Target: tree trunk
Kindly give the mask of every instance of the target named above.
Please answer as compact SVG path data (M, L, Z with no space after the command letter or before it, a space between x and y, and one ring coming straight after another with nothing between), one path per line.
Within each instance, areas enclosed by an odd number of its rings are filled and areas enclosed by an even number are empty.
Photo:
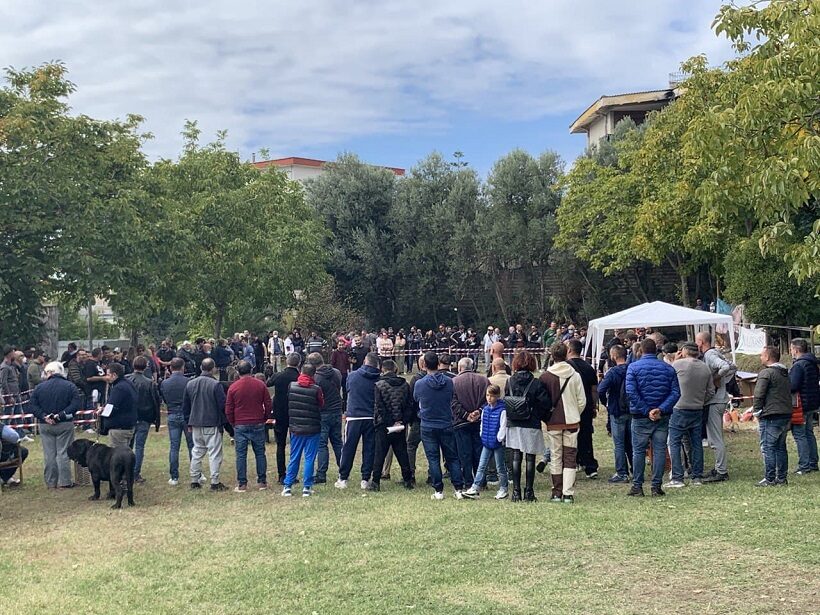
M217 340L221 337L221 330L223 325L224 313L224 307L217 307L215 319L214 324L214 335Z
M138 332L136 328L132 328L130 332L130 347L134 347L137 345L138 341Z
M89 353L93 348L93 332L94 334L93 325L93 298L89 298L87 305L87 327L88 343L88 347Z
M496 298L504 323L505 328L509 323L508 314L504 303L502 293L497 278L494 281L494 286Z
M689 303L688 288L688 280L686 274L682 272L679 272L680 281L681 303L684 307L690 307Z

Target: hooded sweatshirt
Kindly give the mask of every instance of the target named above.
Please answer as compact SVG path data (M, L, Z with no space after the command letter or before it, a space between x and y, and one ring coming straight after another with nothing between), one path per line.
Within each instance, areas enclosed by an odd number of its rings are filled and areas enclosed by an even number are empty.
M586 404L586 397L582 380L579 374L569 363L562 361L552 365L541 375L540 379L547 389L553 402L553 409L548 425L548 430L559 430L577 428L580 422L580 418Z
M375 395L375 385L380 376L379 369L364 364L360 369L354 371L348 377L347 383L348 395L346 415L348 420L373 419Z
M330 412L341 413L343 406L341 394L342 378L341 372L330 365L325 364L316 369L315 381L317 385L321 387L324 397L324 403L323 412Z
M453 380L441 372L436 371L420 379L415 385L413 395L415 400L419 402L419 415L422 428L435 429L444 429L452 427L452 420L451 403L453 395Z

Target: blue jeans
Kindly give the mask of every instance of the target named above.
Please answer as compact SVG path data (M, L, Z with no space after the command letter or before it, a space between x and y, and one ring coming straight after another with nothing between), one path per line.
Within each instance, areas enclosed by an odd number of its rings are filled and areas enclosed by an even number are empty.
M475 422L454 430L456 447L462 471L464 485L473 484L474 474L478 468L479 463L483 448L480 435L480 422Z
M627 435L630 430L631 416L628 414L623 414L617 417L611 418L610 425L614 448L616 474L621 477L627 477L629 473L629 467L626 449L626 441Z
M788 414L769 418L763 417L759 419L760 446L764 461L764 478L769 481L786 480L788 471L788 455L786 445L786 438L791 422L791 418Z
M338 411L321 413L321 429L318 453L318 468L316 472L316 479L326 480L327 471L329 466L329 454L328 441L329 439L337 464L337 468L340 465L343 445L341 433L341 415Z
M791 431L797 446L798 454L798 470L818 470L818 451L816 437L813 430L814 420L817 410L804 413L804 425L791 425Z
M314 467L318 450L320 434L302 435L291 433L290 442L290 457L284 482L285 488L290 488L296 479L298 474L302 455L304 452L305 464L303 475L303 490L308 490L312 488L314 480Z
M651 485L658 488L662 485L665 466L667 441L669 425L669 415L661 417L657 422L644 417L633 417L631 422L633 453L633 485L639 488L643 486L646 460L645 456L647 449L651 443L653 451Z
M236 460L237 482L241 485L247 485L247 454L248 444L251 444L255 457L257 476L257 484L262 485L267 483L266 477L267 463L265 452L265 424L257 424L255 425L237 425L234 429Z
M704 457L701 437L703 410L687 410L675 409L669 421L669 449L672 467L671 479L677 481L683 481L684 471L681 452L684 435L688 434L691 444L691 478L702 478L703 473Z
M170 477L175 480L179 480L179 451L183 434L185 438L188 451L189 460L190 462L193 445L192 434L188 431L186 422L183 415L179 413L168 414L167 421L170 442L169 457L169 469Z
M457 452L454 433L452 427L446 428L430 428L422 426L421 431L421 440L428 462L429 470L435 492L443 492L443 480L441 468L441 454L443 453L446 465L450 473L450 479L455 489L460 491L464 486L462 471Z
M134 430L133 448L135 455L135 466L134 471L135 477L139 477L141 473L141 469L144 457L144 450L150 428L150 424L143 421L137 421Z
M504 490L508 490L508 474L506 466L505 453L505 448L503 445L494 449L490 449L486 447L482 447L482 451L480 457L477 471L472 486L473 489L478 490L485 479L485 472L490 459L494 457L499 479L499 487Z

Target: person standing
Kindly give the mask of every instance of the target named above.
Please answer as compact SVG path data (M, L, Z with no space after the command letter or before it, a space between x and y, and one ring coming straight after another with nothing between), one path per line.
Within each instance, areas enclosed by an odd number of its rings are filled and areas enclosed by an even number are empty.
M110 446L114 447L123 446L130 448L134 437L134 431L138 418L137 406L138 402L137 392L132 383L125 379L123 367L117 363L113 363L107 367L107 376L109 387L106 409L110 406L109 416L102 418L103 431L108 433Z
M416 383L427 375L426 368L423 356L419 356L416 361L419 371L413 375L409 383L411 395L411 411L408 425L406 426L408 459L411 471L411 482L415 488L416 482L416 474L417 450L421 442L421 438L419 412L419 404L413 395ZM430 482L429 473L428 474L428 483Z
M151 424L155 425L156 431L159 431L160 419L160 399L158 390L154 380L145 376L147 361L144 356L137 356L134 361L133 367L134 372L124 377L134 386L137 393L137 420L134 430L134 440L133 445L136 459L134 472L135 482L144 484L145 480L141 475L141 470L144 457L144 451Z
M325 364L322 355L318 352L313 352L307 356L306 360L316 368L315 382L322 390L324 402L321 412L321 428L318 449L318 465L314 479L314 484L325 484L327 480L327 474L330 458L328 442L333 451L337 468L341 465L343 442L341 433L343 404L341 393L342 387L342 377L340 371L331 366Z
M424 363L428 374L416 382L413 392L414 399L419 403L419 414L421 425L421 439L427 459L434 492L431 496L433 500L444 500L443 479L441 469L441 459L442 453L449 472L456 499L463 499L462 491L464 486L462 471L457 452L453 430L453 420L451 406L453 394L453 380L437 369L439 364L439 359L435 352L429 351L424 354Z
M283 340L280 339L278 331L273 330L268 340L268 357L274 373L279 372L279 363L280 359L283 354Z
M669 450L672 468L670 481L663 486L671 489L685 486L682 453L682 446L684 438L688 437L691 444L691 477L693 486L702 484L703 466L702 425L702 415L705 403L714 393L714 384L710 369L699 358L699 351L696 344L687 341L681 349L682 357L674 361L673 368L677 375L680 391L680 397L675 406L669 422Z
M491 360L492 375L488 379L489 382L499 387L501 400L505 395L506 386L510 376L508 372L509 368L506 364L503 358L499 357Z
M328 343L315 331L312 331L306 343L305 349L306 353L310 354L314 353L321 354L321 353Z
M715 394L706 402L706 429L708 442L715 452L715 468L703 479L703 483L722 482L729 479L725 445L723 435L723 416L729 397L726 387L727 382L735 377L737 367L726 360L720 352L712 346L712 340L710 332L699 332L696 336L696 344L712 374L715 386Z
M793 360L792 367L789 373L791 395L799 395L803 411L803 424L791 424L791 431L798 449L798 468L794 474L803 475L818 471L818 450L814 427L820 407L820 371L817 358L809 350L809 343L804 338L794 338L790 345L790 353Z
M60 362L54 361L46 365L43 372L43 381L36 386L30 397L31 409L39 424L39 434L42 442L44 462L44 480L48 489L73 487L71 468L67 453L67 449L74 439L74 413L83 407L78 388L66 380L64 367Z
M616 472L607 482L612 483L629 483L629 466L631 462L631 432L630 428L631 418L629 410L628 399L625 394L625 383L627 367L626 362L626 349L620 345L610 346L609 356L614 364L606 373L598 386L599 400L607 407L608 421L613 442Z
M627 495L642 497L647 447L652 446L652 466L651 495L656 496L663 496L662 483L665 466L669 419L675 405L680 397L680 391L677 376L673 367L658 359L656 342L652 339L647 337L641 344L642 357L627 367L626 386L632 419L633 463L634 474L632 488Z
M552 411L547 422L547 433L550 452L550 470L552 483L551 502L574 503L575 487L577 468L577 446L581 415L586 403L583 383L579 374L567 361L567 346L561 342L557 342L549 349L553 364L541 375L540 380L552 401Z
M337 344L331 353L330 360L330 366L337 370L341 378L341 392L344 408L344 402L347 396L347 377L350 370L350 354L351 350L346 346L342 344Z
M0 408L4 405L11 409L11 414L23 414L22 409L20 396L21 392L20 383L20 375L16 363L16 352L14 348L10 346L3 347L3 359L0 363L0 401L2 401ZM12 419L10 424L18 433L22 438L25 434L23 429L19 429L15 426L22 424L22 420Z
M236 460L237 484L234 491L241 493L247 491L247 452L249 443L254 451L257 476L257 488L262 491L267 489L267 461L265 453L265 437L266 421L271 415L272 407L271 398L265 383L251 375L254 368L244 359L237 364L238 379L230 385L226 397L225 412L227 420L234 429Z
M33 350L28 365L27 370L28 384L30 389L34 389L43 379L42 373L44 362L43 352L39 350Z
M481 408L486 400L486 392L489 382L486 377L473 371L474 365L472 359L465 357L458 360L458 374L453 380L453 397L452 401L453 425L456 445L465 485L471 485L481 457L483 447L480 434L481 420L480 422Z
M791 421L792 407L789 373L785 366L780 363L780 349L774 346L767 346L761 353L761 362L765 367L759 372L754 391L753 413L759 420L760 445L764 461L764 478L756 485L762 487L786 485L788 472L788 454L786 444L786 438Z
M412 471L409 464L407 449L406 428L410 421L412 412L412 397L408 383L405 379L397 375L397 363L391 359L385 359L382 364L382 375L375 385L374 394L374 436L375 444L374 465L375 471L367 488L370 491L379 491L381 475L379 469L383 467L388 449L392 450L401 469L403 482L406 489L412 489Z
M515 417L508 412L506 416L506 445L512 452L512 470L513 490L511 501L517 502L522 500L521 478L522 470L522 463L525 464L525 487L523 491L523 500L529 502L537 502L534 492L534 482L536 467L536 456L543 456L546 450L541 425L542 421L552 409L552 401L548 390L542 381L535 378L534 373L538 366L535 358L529 351L518 351L513 358L513 373L507 384L507 396L522 397L526 399L526 407L522 416Z
M598 469L599 465L594 455L593 444L593 436L594 430L593 421L597 413L598 397L597 386L598 382L596 369L589 363L581 358L583 347L579 339L574 338L567 341L568 350L567 361L579 374L583 383L586 400L586 404L581 415L581 422L578 437L578 453L577 457L578 465L583 468L587 478L595 480L598 476Z
M301 362L301 357L298 353L292 352L286 356L286 368L271 377L267 384L274 389L273 408L273 417L274 421L273 430L277 448L276 453L278 480L279 484L283 485L287 469L286 464L286 450L288 435L289 414L288 409L288 391L292 382L296 382L299 376L299 366Z
M190 471L191 489L201 489L200 478L202 474L202 458L208 453L211 484L210 491L223 491L228 488L219 480L221 466L223 459L223 426L225 422L225 410L226 396L224 388L218 380L218 374L213 359L208 358L202 361L200 375L187 382L183 398L183 414L192 434L193 444Z
M178 357L173 357L168 361L170 376L162 381L159 388L160 397L165 402L167 409L167 423L170 443L169 452L169 485L177 487L179 480L179 450L184 433L190 462L192 456L193 440L190 432L187 427L183 411L183 403L184 393L189 380L184 374L184 361Z
M348 394L344 445L342 451L339 478L335 484L336 488L342 489L346 488L360 439L362 443L361 488L366 489L370 481L373 470L374 452L374 420L375 385L380 376L378 353L369 352L365 357L363 366L349 375L348 382Z
M486 393L486 403L482 409L481 420L481 437L483 447L478 469L472 485L469 489L463 492L463 497L476 500L480 494L481 487L490 458L494 458L499 478L499 489L495 496L496 501L504 499L508 496L508 476L504 451L504 445L506 434L506 412L504 404L500 401L501 390L496 384L489 384Z
M309 363L305 363L296 382L290 384L288 395L289 417L289 427L291 435L290 458L281 495L287 497L292 495L292 485L296 482L302 455L306 458L303 474L303 497L313 496L313 486L314 466L317 453L321 428L321 410L324 404L322 389L314 383L315 367Z

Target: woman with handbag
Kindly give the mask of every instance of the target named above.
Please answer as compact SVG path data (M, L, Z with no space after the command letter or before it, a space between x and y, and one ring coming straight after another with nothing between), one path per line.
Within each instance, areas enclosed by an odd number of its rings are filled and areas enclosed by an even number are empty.
M540 423L552 407L552 401L547 390L541 382L535 378L536 362L535 357L527 351L520 351L514 356L512 365L513 373L507 383L504 401L506 409L507 425L507 447L512 451L512 471L513 489L511 501L516 502L522 499L521 483L522 461L526 463L523 501L533 502L537 501L533 488L535 474L536 456L544 456L546 449Z

